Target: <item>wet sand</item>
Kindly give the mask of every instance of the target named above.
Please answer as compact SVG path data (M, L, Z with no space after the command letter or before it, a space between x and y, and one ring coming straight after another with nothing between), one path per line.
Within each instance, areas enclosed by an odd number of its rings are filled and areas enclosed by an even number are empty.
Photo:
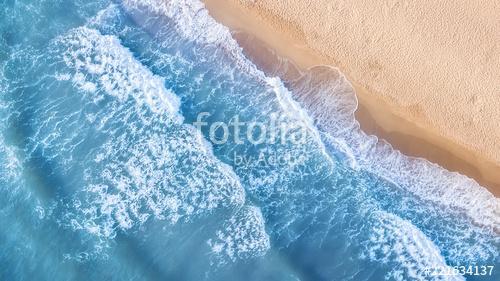
M409 111L413 111L415 107L399 106L387 101L382 94L375 92L354 79L340 66L340 70L344 72L355 89L359 104L356 117L364 131L386 140L395 148L410 156L421 157L438 164L451 171L455 171L470 177L489 190L496 196L500 196L500 162L494 157L488 157L476 149L464 145L449 138L444 134L425 123L419 122L402 113ZM299 27L292 23L288 23L280 27L273 26L269 21L276 21L276 15L263 13L262 10L242 5L238 1L228 0L204 0L207 8L212 16L235 32L235 37L251 58L258 64L265 64L267 58L258 50L252 50L252 45L243 41L246 36L238 36L237 32L251 35L274 51L279 56L290 61L303 70L316 65L328 65L339 66L336 60L319 52L308 44Z

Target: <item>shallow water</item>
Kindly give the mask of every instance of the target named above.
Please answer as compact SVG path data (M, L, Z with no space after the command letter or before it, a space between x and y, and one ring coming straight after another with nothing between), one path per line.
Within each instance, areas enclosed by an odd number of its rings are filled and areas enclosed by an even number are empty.
M5 1L1 12L0 71L0 280L93 280L463 280L499 280L498 267L489 276L430 276L426 270L447 269L453 266L498 266L500 215L499 201L469 178L446 171L422 159L407 158L383 142L362 133L352 114L358 105L348 81L336 70L321 66L283 82L270 71L263 72L247 59L227 29L210 18L200 2L194 1L43 1ZM236 132L235 119L246 123Z

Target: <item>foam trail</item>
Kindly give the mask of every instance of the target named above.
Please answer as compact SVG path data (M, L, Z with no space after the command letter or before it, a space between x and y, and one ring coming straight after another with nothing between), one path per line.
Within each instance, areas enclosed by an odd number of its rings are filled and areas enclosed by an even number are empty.
M158 220L164 220L174 224L181 220L186 221L221 208L239 208L245 203L245 195L237 177L228 165L216 161L208 144L194 127L182 124L182 117L178 114L179 100L171 91L165 89L162 79L154 75L137 61L130 52L122 46L116 37L101 34L96 30L85 27L80 27L57 39L55 44L65 47L62 59L71 72L64 75L90 100L89 104L109 100L108 111L94 113L85 121L91 124L97 124L100 131L113 137L103 143L102 147L88 156L90 168L85 169L87 185L82 200L75 201L74 208L82 211L69 216L73 228L85 230L100 237L113 238L118 230L124 231L144 223L152 217ZM242 236L255 231L263 241L262 247L250 247L242 251L250 255L250 251L266 252L265 233L262 219L254 215L257 219L255 224L243 229L238 229L237 217L230 219ZM244 239L237 243L246 243ZM241 219L250 218L244 215Z
M113 36L100 35L97 31L84 27L72 31L74 32L66 38L62 39L58 43L68 45L69 49L63 54L64 60L67 66L75 69L76 73L72 79L73 83L82 90L86 92L95 92L99 89L104 89L106 93L123 101L131 94L140 107L145 102L154 113L162 114L164 112L169 115L176 115L179 109L180 102L178 97L164 88L164 81L159 77L154 75L139 63L137 63L130 52L121 47L119 40ZM86 74L97 78L96 82L88 81L84 75L83 70ZM93 51L97 52L97 56L90 60L89 59ZM80 58L87 58L85 61ZM66 43L76 43L74 45ZM175 117L180 118L179 114Z
M224 224L222 229L216 230L216 238L206 241L212 250L212 256L221 263L228 261L234 261L238 259L247 259L252 257L263 256L270 247L270 239L265 230L264 219L259 209L255 207L244 207Z
M404 275L412 279L410 280L465 280L463 276L459 275L451 275L433 276L434 270L443 268L443 272L453 272L448 266L436 245L431 241L417 228L413 224L394 215L384 212L379 212L374 214L375 223L371 231L368 243L367 254L368 259L390 265L397 264L386 276L387 279L396 280L405 280Z
M242 53L241 48L232 37L230 31L224 26L218 23L210 16L203 3L197 0L193 1L187 0L125 0L121 2L129 12L135 10L146 10L153 14L171 19L175 22L175 27L179 33L185 37L198 43L210 45L216 45L224 50L234 58L239 68L261 79L265 79L265 75L252 64L249 64L248 61Z
M2 184L0 188L3 188L20 179L22 166L21 160L19 156L20 153L16 147L10 145L5 142L5 134L9 116L9 104L3 100L3 96L0 94L0 182L4 182L7 184ZM2 70L0 70L0 93L7 93L7 89L3 89L4 83Z

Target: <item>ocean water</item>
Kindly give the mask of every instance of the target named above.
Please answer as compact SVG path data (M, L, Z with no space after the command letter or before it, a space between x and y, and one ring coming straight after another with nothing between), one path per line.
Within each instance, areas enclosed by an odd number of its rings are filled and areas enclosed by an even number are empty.
M500 280L500 201L472 180L420 159L406 157L381 140L363 133L353 115L358 103L347 79L335 68L319 66L285 80L279 79L291 66L283 61L268 70L255 65L248 59L227 28L215 22L198 0L126 0L122 1L46 0L2 0L0 19L0 280ZM467 274L449 274L454 267L474 268Z

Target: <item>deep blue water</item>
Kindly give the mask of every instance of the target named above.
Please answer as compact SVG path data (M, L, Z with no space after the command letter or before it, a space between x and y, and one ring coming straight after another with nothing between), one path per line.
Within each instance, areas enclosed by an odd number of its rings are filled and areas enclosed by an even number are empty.
M63 0L25 1L3 0L0 15L0 280L464 280L500 280L500 202L474 181L420 159L409 158L392 149L388 144L362 132L352 114L358 104L349 84L338 70L320 66L286 81L273 76L287 65L277 65L278 72L262 71L247 59L226 28L216 23L198 1L161 1L149 0L105 1ZM488 276L433 276L426 273L455 266L496 266Z

